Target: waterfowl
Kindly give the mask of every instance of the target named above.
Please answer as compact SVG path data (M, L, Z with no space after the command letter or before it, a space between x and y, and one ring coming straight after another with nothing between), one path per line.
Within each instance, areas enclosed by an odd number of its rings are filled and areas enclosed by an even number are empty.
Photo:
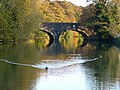
M46 72L48 69L48 67L45 67Z

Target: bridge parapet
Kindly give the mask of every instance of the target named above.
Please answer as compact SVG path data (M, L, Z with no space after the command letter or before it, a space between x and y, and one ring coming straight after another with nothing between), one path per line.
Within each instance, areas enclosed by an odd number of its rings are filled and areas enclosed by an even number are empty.
M50 30L56 30L57 28L57 31L62 31L70 29L74 29L72 28L77 29L79 27L79 23L58 23L60 22L56 23L52 22L49 23L45 22L47 23L43 23L43 27Z

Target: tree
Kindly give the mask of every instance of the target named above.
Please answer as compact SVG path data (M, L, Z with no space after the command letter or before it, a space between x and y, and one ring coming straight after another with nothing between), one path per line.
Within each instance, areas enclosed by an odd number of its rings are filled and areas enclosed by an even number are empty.
M108 4L110 5L107 5L107 6L109 10L109 15L111 18L112 16L111 21L109 29L110 29L113 35L115 35L120 34L120 12L119 14L120 10L120 0L111 0L113 1Z
M17 12L19 27L18 25L19 32L17 36L18 36L18 39L30 39L32 34L35 32L33 31L36 31L40 26L42 22L41 12L38 7L39 4L41 4L41 1L39 0L20 0L18 3L18 1L16 2L17 6L18 14Z
M106 0L99 0L101 1L97 2L95 6L96 6L96 13L95 20L97 20L97 24L95 25L94 25L97 35L98 33L99 38L103 40L108 39L106 40L110 39L109 40L113 37L114 34L115 36L115 32L118 31L119 23L120 19L118 15L119 11L118 13L118 8L117 3L116 5L113 1L109 1L109 2Z
M80 26L84 27L91 28L92 24L91 26L91 19L95 14L95 8L94 4L91 4L87 6L82 8L82 14L79 18L78 22L80 23Z
M8 39L12 40L16 41L14 40L25 39L29 39L27 38L31 37L31 35L40 25L40 24L42 21L40 12L37 7L38 5L39 3L40 5L40 0L18 0L20 1L16 0L2 0L0 3L0 13L1 11L0 16L0 39L4 40L4 39L8 40Z
M65 1L57 1L59 0L52 1L46 0L44 1L43 1L40 7L43 14L44 21L47 22L77 22L79 15L80 17L81 12L81 8L72 4L72 3Z
M11 1L3 0L0 2L0 13L1 11L0 16L0 22L1 20L0 24L0 28L1 26L0 31L0 40L1 38L4 42L5 39L14 39L14 35L16 31L16 29L14 28L16 28L18 23L17 22L17 13L16 6L13 5L13 2L15 1Z
M96 1L93 5L95 6L90 8L92 9L87 9L89 10L82 14L84 15L81 16L85 16L88 12L92 11L92 13L89 13L87 19L86 16L84 20L81 19L80 22L82 22L83 20L84 26L85 26L89 28L92 28L96 34L99 38L99 39L104 41L105 40L111 40L113 37L113 31L115 31L115 27L118 27L119 22L118 13L118 7L113 2L106 0L98 0L100 1Z

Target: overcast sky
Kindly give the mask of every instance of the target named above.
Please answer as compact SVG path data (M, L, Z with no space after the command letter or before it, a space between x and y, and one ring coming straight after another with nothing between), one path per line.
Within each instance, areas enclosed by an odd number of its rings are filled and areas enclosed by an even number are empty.
M72 2L72 3L77 5L78 6L85 6L89 3L85 1L87 0L65 0L68 1Z
M65 0L67 1L69 1L78 6L84 6L88 5L88 2L85 2L88 0ZM64 1L64 0L58 0L60 1ZM53 1L55 0L50 0Z

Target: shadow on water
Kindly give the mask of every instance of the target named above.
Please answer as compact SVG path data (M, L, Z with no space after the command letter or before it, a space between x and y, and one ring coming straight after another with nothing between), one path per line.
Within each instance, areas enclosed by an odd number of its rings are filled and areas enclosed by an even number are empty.
M119 48L120 48L120 37L115 39L114 40L114 45Z

